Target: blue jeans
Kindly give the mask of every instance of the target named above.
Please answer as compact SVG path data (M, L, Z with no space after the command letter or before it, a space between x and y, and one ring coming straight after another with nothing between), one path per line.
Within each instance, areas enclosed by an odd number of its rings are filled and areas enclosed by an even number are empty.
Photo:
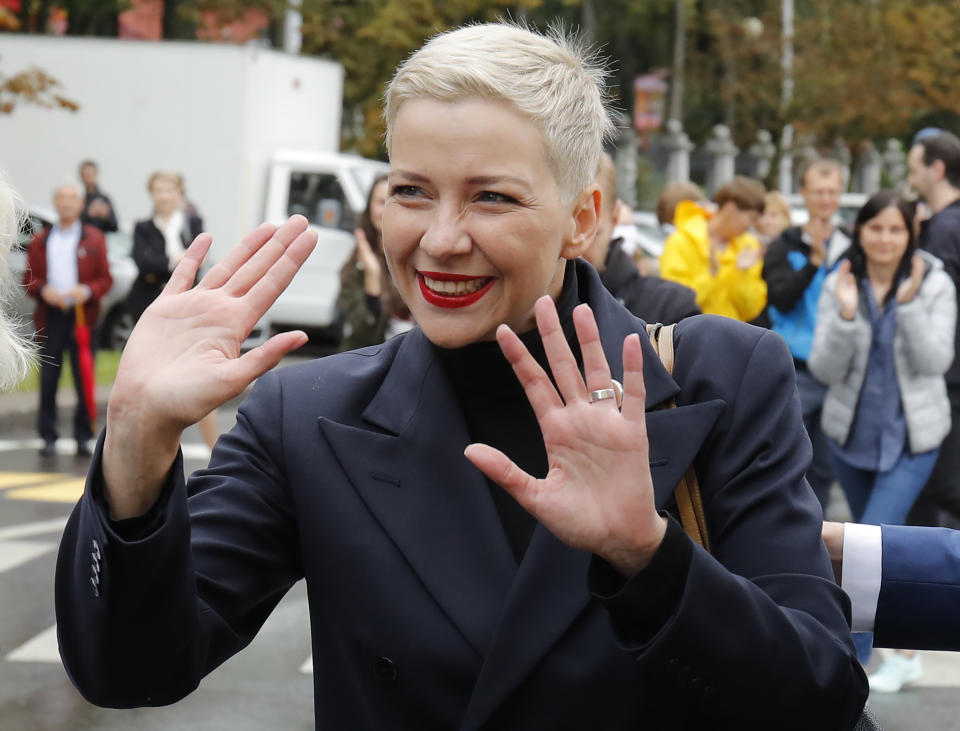
M848 502L854 521L867 524L878 525L882 524L901 525L932 471L937 458L939 448L913 456L906 450L888 472L864 470L849 465L832 450L834 471Z
M874 525L886 524L893 525L903 524L906 516L931 473L937 458L939 448L915 455L906 450L890 470L886 472L863 470L852 466L837 455L835 446L831 440L831 453L834 465L834 472L846 496L854 521ZM872 633L855 633L853 637L861 663L868 664L871 653Z

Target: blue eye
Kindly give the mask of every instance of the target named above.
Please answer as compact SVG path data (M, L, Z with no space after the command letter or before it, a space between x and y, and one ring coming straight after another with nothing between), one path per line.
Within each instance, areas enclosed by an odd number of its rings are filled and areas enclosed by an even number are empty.
M515 203L516 199L508 195L492 191L484 191L479 194L478 199L480 202L489 203Z
M417 186L409 185L395 185L391 191L391 195L401 197L413 197L419 195L421 191Z

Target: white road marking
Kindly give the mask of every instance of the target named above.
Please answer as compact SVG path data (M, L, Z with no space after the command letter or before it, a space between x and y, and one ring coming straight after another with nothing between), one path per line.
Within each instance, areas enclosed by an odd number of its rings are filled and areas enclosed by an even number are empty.
M8 571L56 549L57 544L7 540L0 542L0 573Z
M6 540L24 538L36 535L42 535L47 533L62 532L67 522L67 518L63 517L42 521L21 524L0 528L0 540Z
M56 624L55 624L18 647L5 657L8 661L18 662L61 663L56 632Z
M4 440L0 439L0 452L26 450L37 450L44 444L40 438L12 440L8 439ZM181 447L184 457L189 459L208 460L210 456L210 449L203 443L183 443ZM70 456L75 455L76 443L71 439L59 439L56 444L57 453Z

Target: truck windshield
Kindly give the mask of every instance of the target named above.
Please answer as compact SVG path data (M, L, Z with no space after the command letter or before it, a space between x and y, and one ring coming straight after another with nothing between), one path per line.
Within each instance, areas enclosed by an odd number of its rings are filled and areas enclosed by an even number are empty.
M354 214L350 207L345 193L335 175L322 172L304 172L292 171L290 177L289 194L287 208L287 215L300 214L305 216L313 226L352 231L354 226Z

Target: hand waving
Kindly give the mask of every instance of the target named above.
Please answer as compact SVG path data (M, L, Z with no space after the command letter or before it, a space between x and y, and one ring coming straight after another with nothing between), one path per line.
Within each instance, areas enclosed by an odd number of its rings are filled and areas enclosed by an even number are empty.
M212 240L206 233L197 237L174 271L162 293L143 314L124 349L108 406L107 438L104 450L104 474L108 498L115 518L139 514L151 505L176 454L182 430L239 393L254 379L277 364L285 354L303 344L307 338L303 332L287 332L272 337L261 346L241 356L240 347L249 332L291 280L316 243L316 233L306 230L307 222L302 216L293 216L278 229L268 223L258 227L192 287L197 272Z
M468 446L465 456L487 476L499 484L562 541L575 548L590 551L606 559L624 575L633 575L645 567L662 540L667 524L656 512L649 462L645 412L645 389L642 372L643 358L638 334L630 335L623 344L624 375L622 412L613 398L591 403L588 392L610 387L611 376L591 310L584 304L574 309L574 321L583 356L586 384L565 339L551 298L543 297L535 304L537 323L559 392L516 335L504 324L497 330L498 341L526 393L540 425L546 447L549 469L545 479L536 479L519 468L501 452L481 443Z
M840 305L840 315L847 320L853 320L859 306L859 293L855 277L851 270L850 260L843 260L837 268L837 275L835 291L835 295Z

